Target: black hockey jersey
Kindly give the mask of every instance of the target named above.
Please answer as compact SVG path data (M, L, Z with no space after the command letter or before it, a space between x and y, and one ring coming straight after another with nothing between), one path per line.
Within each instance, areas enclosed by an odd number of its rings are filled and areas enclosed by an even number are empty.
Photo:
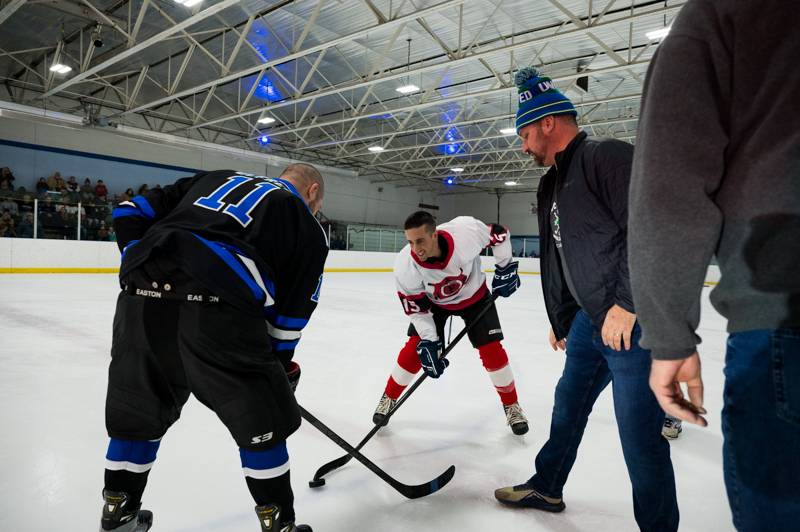
M124 283L126 276L156 253L169 257L180 265L181 269L212 293L242 310L262 313L266 319L273 350L285 364L291 359L303 329L317 305L321 289L323 269L328 250L328 242L324 231L292 184L284 180L222 170L201 173L182 179L161 189L154 189L119 204L112 214L122 256L120 279Z

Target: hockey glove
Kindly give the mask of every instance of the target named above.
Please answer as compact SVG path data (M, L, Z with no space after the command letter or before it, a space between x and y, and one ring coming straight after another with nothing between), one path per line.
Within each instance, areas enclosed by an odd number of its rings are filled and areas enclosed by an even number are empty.
M423 369L426 374L432 378L437 378L442 375L445 369L449 364L449 360L439 358L443 349L443 345L441 340L432 341L428 340L421 340L417 346L417 353Z
M492 286L493 293L497 293L503 297L508 297L515 292L520 285L520 281L518 273L518 261L510 262L504 267L496 266Z
M290 386L293 392L295 392L300 379L301 371L299 364L293 361L291 361L286 369L287 378L288 378Z

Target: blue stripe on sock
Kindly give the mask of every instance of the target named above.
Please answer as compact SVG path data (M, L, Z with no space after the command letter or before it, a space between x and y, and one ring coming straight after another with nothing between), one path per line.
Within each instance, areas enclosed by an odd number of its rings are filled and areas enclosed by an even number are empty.
M276 351L280 351L291 350L295 349L299 342L299 340L289 341L278 341L274 339L271 339L273 349Z
M152 219L156 217L156 214L154 210L147 199L140 195L138 195L134 197L133 196L132 200L142 212L145 216Z
M111 461L120 462L129 462L141 465L148 464L154 462L156 458L158 449L160 445L160 441L133 440L123 440L111 438L109 444L106 459Z
M289 460L288 451L285 441L272 448L262 451L251 451L240 448L240 455L242 467L257 470L262 470L273 469L286 464Z

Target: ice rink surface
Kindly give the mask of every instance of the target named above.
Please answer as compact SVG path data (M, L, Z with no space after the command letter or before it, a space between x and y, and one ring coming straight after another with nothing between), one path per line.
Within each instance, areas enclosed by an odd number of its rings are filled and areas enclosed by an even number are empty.
M454 463L456 476L443 490L423 499L407 500L356 461L329 476L326 487L313 491L306 483L321 464L343 452L306 422L289 442L298 521L311 524L316 532L467 531L619 532L637 530L633 517L630 487L618 438L610 390L604 391L594 410L565 492L566 511L560 514L504 508L493 499L494 488L524 482L532 473L534 455L547 438L554 388L563 367L563 353L551 351L547 342L548 329L538 277L523 275L521 290L498 306L521 403L532 427L524 437L514 436L506 425L502 408L476 353L465 340L452 351L450 368L439 381L426 381L366 447L363 453L401 481L414 484L430 480ZM115 275L0 275L0 516L0 531L94 532L98 529L106 441L103 411L114 307L118 287ZM391 273L332 273L326 275L320 304L295 354L304 371L297 395L301 404L354 445L371 427L371 417L405 335L407 320L396 297ZM181 418L164 437L143 504L155 513L153 532L245 532L259 529L243 477L236 445L213 413L191 398ZM711 308L705 288L701 331L709 429L685 426L682 437L671 444L681 515L681 532L733 531L722 480L720 419L725 338L723 319ZM454 336L463 325L458 319L452 327Z

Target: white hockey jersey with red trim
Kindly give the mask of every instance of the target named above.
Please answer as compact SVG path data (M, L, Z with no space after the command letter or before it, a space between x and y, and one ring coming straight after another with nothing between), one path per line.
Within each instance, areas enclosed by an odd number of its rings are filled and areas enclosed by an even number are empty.
M481 267L480 254L487 247L492 247L496 265L505 266L511 261L512 253L509 230L497 224L487 225L477 219L467 216L461 216L437 227L438 232L447 244L446 254L440 261L434 262L421 261L412 251L409 244L403 248L396 259L394 269L398 293L405 312L410 318L416 330L423 339L436 340L438 336L430 309L432 304L448 310L461 310L480 300L487 291L484 274Z

